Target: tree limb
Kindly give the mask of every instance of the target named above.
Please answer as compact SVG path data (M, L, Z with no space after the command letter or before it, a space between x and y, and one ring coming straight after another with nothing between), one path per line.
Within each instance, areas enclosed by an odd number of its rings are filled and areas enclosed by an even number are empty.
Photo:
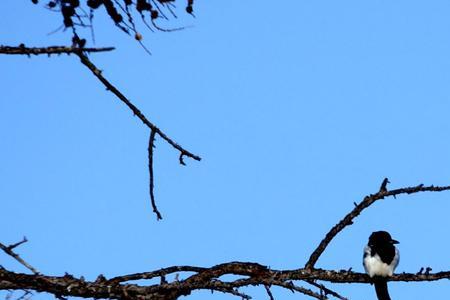
M180 152L180 155L189 157L200 162L201 158L199 156L192 153L182 147L174 141L163 132L158 127L148 120L140 110L127 98L112 84L102 75L102 71L97 68L88 58L82 51L76 53L79 57L83 65L84 65L99 79L101 83L130 109L145 125L157 134L174 148Z
M367 274L344 271L338 272L330 270L314 269L280 270L271 270L265 266L244 262L230 262L209 268L185 267L173 267L159 270L154 272L126 275L107 280L103 276L99 276L97 280L92 282L86 281L82 278L76 278L70 275L60 276L47 276L39 274L32 275L12 272L4 269L0 269L0 290L22 289L33 290L39 292L47 292L59 296L72 296L85 298L134 299L175 299L180 296L189 294L195 290L215 290L230 293L231 289L236 293L238 288L253 285L275 285L304 293L311 290L295 287L290 281L295 280L318 280L337 283L373 283ZM195 270L200 272L184 280L167 283L150 285L122 284L118 282L126 278L135 280L153 278L162 274L171 274L185 270L191 272ZM397 274L387 279L390 281L415 282L432 281L444 279L450 279L450 271L426 274L415 274L409 273ZM230 282L223 282L217 278L224 275L243 275L249 277ZM316 299L326 299L321 296L317 297L316 292Z
M162 216L157 207L156 204L154 193L154 180L153 159L153 153L154 148L155 136L156 132L153 130L151 130L148 147L148 157L149 179L149 191L151 202L151 203L153 210L157 217L157 220L161 220Z
M47 54L45 55L60 54L75 54L80 52L80 50L86 53L102 52L111 51L115 49L115 47L88 48L82 48L70 46L60 46L38 47L27 47L23 44L16 47L8 46L0 46L0 54L13 55L40 55Z
M196 290L210 290L226 293L246 299L251 298L238 288L253 286L264 286L270 297L273 297L270 290L270 286L277 286L302 293L314 298L323 300L327 299L327 295L331 295L339 299L346 299L323 285L315 282L320 281L336 283L373 283L372 279L366 274L349 271L339 271L318 269L314 268L314 264L333 238L366 208L376 201L386 197L423 192L436 192L450 190L450 186L426 186L421 185L387 191L387 179L385 179L377 193L366 197L329 232L310 258L311 264L307 264L305 268L290 270L273 270L268 267L257 263L243 262L232 262L220 264L209 268L189 266L175 266L154 271L118 276L108 280L102 274L93 282L86 281L82 278L76 278L67 274L61 277L36 274L31 275L14 272L0 268L0 290L7 290L23 289L51 293L57 297L72 296L87 298L132 299L146 300L151 299L160 300L164 299L173 300L181 296L185 296ZM390 281L415 282L433 281L445 279L450 279L450 271L430 273L428 268L426 272L396 274L386 279ZM161 277L161 284L141 285L129 283L129 281L152 279L156 277ZM293 281L305 281L318 288L318 292L294 284ZM240 278L230 282L222 281L221 277L226 275L234 275ZM4 251L9 251L22 242L6 247L2 243ZM175 279L171 283L166 280L166 275L175 275ZM154 140L154 134L151 134L149 144L151 150ZM183 280L178 280L178 273L186 273Z
M26 242L27 242L26 236L25 238L24 236L23 240L9 246L5 246L4 244L0 243L0 249L1 249L7 254L12 257L17 261L28 269L35 274L39 274L39 272L37 270L24 260L17 254L13 251L13 249L22 244Z
M153 156L153 148L156 134L168 143L174 148L180 152L179 158L179 162L181 165L185 165L183 158L186 156L198 161L202 159L198 156L185 149L173 140L154 124L148 120L142 112L124 95L111 83L102 75L102 71L97 68L89 59L86 55L87 53L92 52L110 51L114 49L113 47L103 48L99 48L69 47L59 46L40 48L29 48L22 44L17 47L0 46L0 54L23 54L28 55L32 54L36 55L41 54L60 54L64 53L77 55L80 59L81 63L87 67L101 83L129 108L133 113L136 116L151 130L150 135L148 151L149 167L150 178L149 191L153 212L157 215L157 220L161 220L162 216L157 207L154 194ZM72 40L79 43L80 41L77 35L75 35Z
M331 229L313 252L305 266L305 268L313 268L315 264L328 245L335 236L347 226L353 224L353 219L357 217L362 211L377 201L391 196L395 198L397 195L406 194L411 194L421 192L438 192L450 190L450 186L445 186L441 187L437 186L424 186L423 184L413 187L402 188L388 191L386 187L388 181L386 177L381 186L380 189L377 193L366 196L361 203L357 204L353 210L349 213Z
M150 180L150 195L153 212L157 215L157 220L161 220L162 218L161 214L157 208L154 193L153 159L153 150L155 135L157 134L174 148L180 152L179 163L185 165L183 159L184 155L200 162L201 158L199 156L192 153L182 147L170 138L155 125L147 119L141 111L111 83L102 75L102 71L97 68L88 58L82 50L75 53L80 59L82 64L86 66L102 84L129 108L151 131L149 141L148 153Z

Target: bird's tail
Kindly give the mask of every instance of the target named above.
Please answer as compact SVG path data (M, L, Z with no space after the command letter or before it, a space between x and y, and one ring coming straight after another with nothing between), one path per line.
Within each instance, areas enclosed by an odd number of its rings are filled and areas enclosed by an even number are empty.
M387 284L387 280L386 279L382 277L377 277L379 278L375 278L374 283L377 296L378 300L391 300L390 296L388 292Z

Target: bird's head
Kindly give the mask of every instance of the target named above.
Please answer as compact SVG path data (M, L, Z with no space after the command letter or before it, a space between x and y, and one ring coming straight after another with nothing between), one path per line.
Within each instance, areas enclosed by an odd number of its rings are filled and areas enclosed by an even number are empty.
M388 244L398 244L399 242L393 239L389 233L385 231L376 231L371 234L369 238L369 246L379 245Z

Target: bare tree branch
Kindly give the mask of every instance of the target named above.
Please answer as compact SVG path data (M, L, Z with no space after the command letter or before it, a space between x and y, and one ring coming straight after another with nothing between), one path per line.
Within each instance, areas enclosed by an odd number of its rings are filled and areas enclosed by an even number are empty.
M197 273L206 270L206 268L190 266L174 266L165 268L150 272L135 273L127 275L119 276L109 279L108 282L116 283L129 281L146 279L150 279L167 275L175 273L184 272L193 272Z
M156 215L158 220L162 220L162 216L157 208L154 193L153 157L153 150L155 135L157 134L174 148L180 152L179 163L185 165L183 158L185 156L189 157L200 162L200 157L190 152L182 147L170 138L155 125L149 121L139 109L127 98L112 84L103 76L101 71L90 61L83 51L75 52L79 57L83 65L85 65L103 84L103 85L125 104L134 114L136 116L151 130L148 151L149 164L150 182L150 195L153 211Z
M113 85L103 76L101 71L93 64L83 52L80 51L76 53L79 57L82 63L101 81L103 85L125 104L144 124L157 134L174 148L180 152L180 155L189 157L200 162L201 158L199 156L192 153L182 147L170 138L155 125L149 121L139 109L127 98Z
M325 295L331 295L336 298L342 300L348 300L348 299L342 296L336 292L326 287L325 285L314 282L315 281L308 280L307 282L312 285L324 291Z
M317 280L340 283L371 283L372 281L368 275L364 274L344 271L340 272L316 269L280 270L271 270L264 266L252 263L238 262L233 262L215 266L211 268L199 268L200 272L185 280L153 285L120 284L118 279L131 278L132 274L105 281L101 275L96 281L91 282L68 275L59 277L53 276L46 276L38 274L32 275L17 273L2 269L0 271L0 290L11 289L24 289L45 292L60 296L73 296L87 298L101 298L120 299L124 297L134 299L175 299L182 295L188 295L195 290L215 290L230 293L231 289L237 294L237 288L252 285L275 285L307 294L319 299L327 299L307 289L294 286L290 281L295 280ZM426 274L414 274L410 273L398 274L388 278L389 281L417 282L450 279L450 271ZM181 270L196 270L196 267L172 267L148 273L154 276L164 273L165 274L174 273ZM247 274L248 278L225 283L212 276Z
M102 71L97 68L89 59L85 53L94 52L110 51L115 49L114 47L98 48L83 48L77 47L57 46L41 48L34 47L29 49L22 44L18 47L0 46L0 54L20 54L24 55L35 54L35 55L42 54L76 54L80 59L83 65L85 65L105 86L111 92L125 104L126 104L133 113L136 116L148 127L162 138L174 148L180 152L180 164L184 165L183 156L189 157L200 162L201 158L198 156L185 149L169 137L154 124L147 119L142 112L111 83L102 75Z
M402 188L388 191L386 188L388 181L386 177L381 186L379 192L365 197L361 203L357 204L353 210L349 213L331 229L313 252L305 266L305 268L313 268L315 264L328 245L335 236L347 226L353 224L353 219L357 217L362 211L377 201L391 196L395 197L402 194L409 194L421 192L437 192L450 190L450 186L445 186L441 187L437 186L429 186L425 187L423 184L413 187Z
M275 300L275 299L270 289L270 286L268 285L264 285L264 286L269 298L269 300Z
M327 300L328 298L317 293L307 288L295 285L292 281L287 281L271 280L273 285L274 285L288 289L292 291L293 292L298 292L311 297L314 298L321 300Z
M17 273L4 269L0 269L0 290L13 290L20 289L51 293L57 297L72 296L87 298L134 299L144 300L149 299L176 299L181 296L185 296L196 290L208 290L226 293L246 299L250 299L250 295L240 292L239 288L250 286L261 286L265 288L270 298L274 299L270 286L277 286L304 294L317 299L326 300L328 295L343 300L347 299L321 284L314 282L319 281L338 283L373 283L372 279L366 274L349 271L339 271L318 269L314 268L314 263L329 243L342 229L351 224L353 219L364 209L368 207L376 201L385 197L431 191L436 192L450 190L450 186L425 186L421 185L388 191L386 178L382 184L378 193L367 196L342 220L329 232L317 249L317 256L312 256L315 260L304 268L291 270L274 270L260 264L247 262L233 262L220 264L209 268L190 266L175 266L154 271L118 276L108 280L102 274L93 282L86 281L82 278L76 278L67 274L61 277L43 275L36 273L32 275ZM385 279L389 281L416 282L431 281L450 279L450 271L444 271L436 273L430 273L431 269L427 268L426 272L396 274ZM150 285L140 285L129 283L129 281L153 279L161 276L161 283ZM293 281L305 281L319 289L318 292L294 284ZM227 283L220 278L225 275L234 275L240 278ZM149 140L149 154L151 158L155 134L153 130ZM10 253L12 249L24 241L8 246L0 244L5 252ZM171 283L167 281L166 275L175 275L175 279ZM178 280L178 273L186 273L185 279Z
M64 53L77 55L80 59L81 63L87 67L103 85L125 104L151 131L150 135L148 152L150 180L150 189L149 193L153 210L157 217L157 220L161 220L162 216L157 207L154 194L153 154L153 150L155 135L157 134L174 148L180 152L179 161L180 165L185 165L183 158L184 156L189 157L200 162L201 158L185 149L169 137L154 124L148 120L140 110L127 98L111 83L103 76L101 71L90 61L86 54L90 52L94 52L109 51L114 49L113 47L103 48L99 48L67 47L58 46L42 48L29 48L22 44L17 47L0 46L0 54L23 54L28 55L32 54L36 55L41 54L60 54ZM81 41L77 35L75 34L73 38L74 45L80 45Z
M25 236L24 236L22 240L16 243L12 244L7 247L10 250L12 250L17 247L29 241L28 240Z
M60 46L38 47L27 47L23 44L16 47L6 46L0 46L0 54L13 55L40 55L44 54L48 55L57 54L75 54L80 52L80 50L86 53L102 52L111 51L115 49L115 47L90 48L82 48L70 46Z
M157 220L161 220L162 216L157 207L156 204L154 193L154 181L153 160L153 152L156 132L153 130L151 130L148 147L148 157L149 179L149 190L152 208L157 217Z
M5 246L4 244L0 243L0 249L1 249L7 254L12 257L28 269L35 274L39 274L39 272L37 270L24 260L17 254L13 251L13 249L22 244L26 242L27 242L26 236L25 238L24 236L23 240L9 246Z

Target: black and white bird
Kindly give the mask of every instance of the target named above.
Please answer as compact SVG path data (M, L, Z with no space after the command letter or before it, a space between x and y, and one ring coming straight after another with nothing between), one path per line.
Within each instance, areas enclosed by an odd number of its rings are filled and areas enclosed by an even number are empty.
M388 232L384 231L376 231L371 234L367 245L364 250L363 263L366 273L374 280L375 288L378 300L391 300L388 291L386 277L392 276L395 269L399 263L400 257L398 249L394 245L399 243L398 241L394 240Z

